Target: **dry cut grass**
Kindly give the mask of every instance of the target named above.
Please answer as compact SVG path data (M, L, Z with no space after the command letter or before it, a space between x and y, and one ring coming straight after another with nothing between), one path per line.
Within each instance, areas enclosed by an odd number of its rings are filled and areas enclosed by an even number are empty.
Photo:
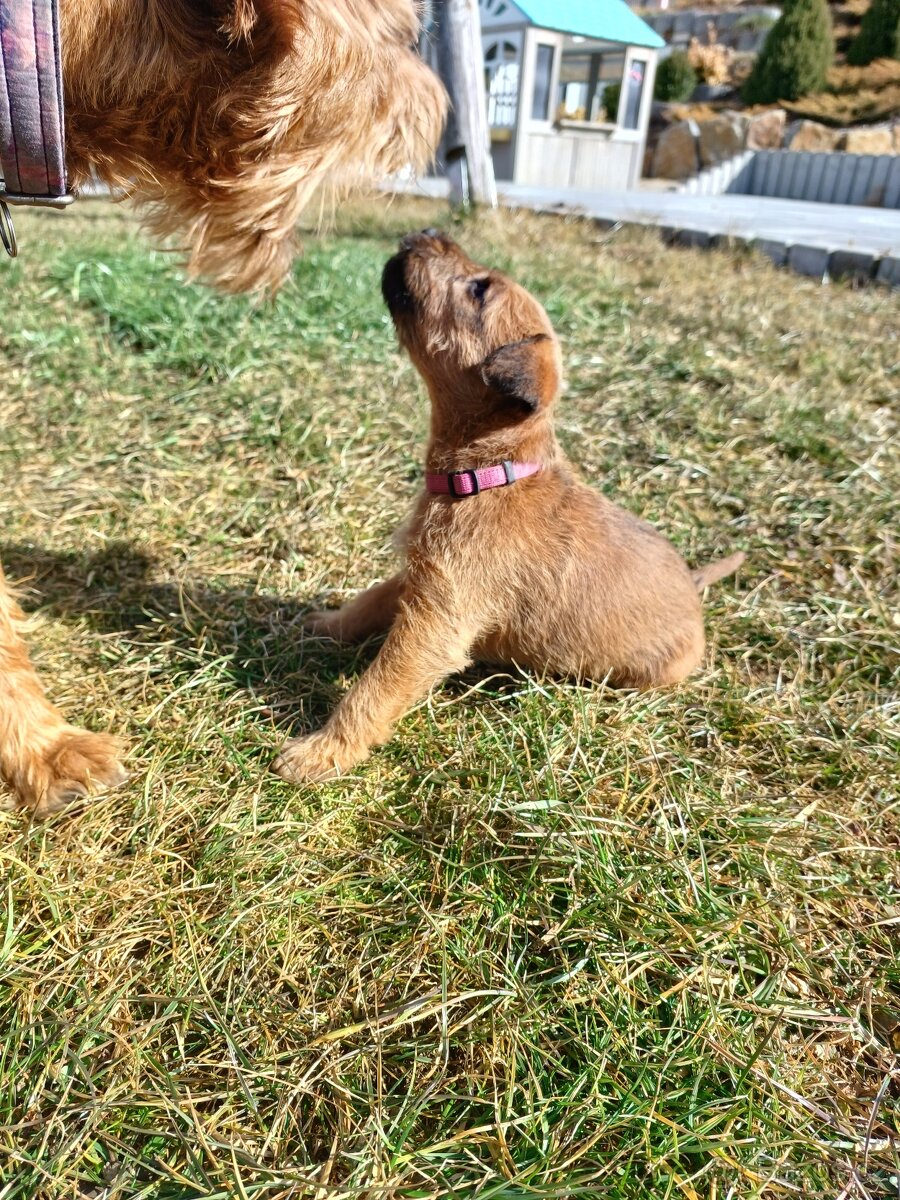
M63 219L20 219L24 258L6 270L0 386L0 556L27 590L38 666L71 717L126 736L134 775L123 791L48 825L0 816L0 1196L2 1200L247 1198L678 1198L897 1197L900 1025L897 751L898 302L887 290L816 286L745 252L666 250L650 230L601 235L589 224L503 213L455 225L470 252L511 269L544 300L564 339L570 387L559 411L560 436L586 478L662 528L692 562L741 546L748 566L708 598L709 664L683 688L646 696L477 669L431 696L352 779L296 791L267 772L275 746L289 730L316 723L371 656L304 637L298 618L325 594L349 594L391 568L390 536L416 490L426 416L418 378L396 352L376 283L399 232L452 219L436 205L407 201L350 210L325 241L313 240L277 304L257 309L186 286L171 258L149 251L124 210L85 204Z

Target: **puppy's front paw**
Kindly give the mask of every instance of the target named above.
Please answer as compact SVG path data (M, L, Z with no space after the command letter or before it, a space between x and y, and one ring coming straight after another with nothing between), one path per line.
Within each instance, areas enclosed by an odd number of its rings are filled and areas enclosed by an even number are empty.
M21 790L24 803L33 809L37 816L44 817L65 807L75 801L117 787L127 779L127 773L119 761L120 746L117 739L105 734L96 734L68 726L50 747L32 759L28 766Z
M367 757L367 751L353 748L336 738L325 729L309 735L292 739L286 742L274 764L274 770L284 779L293 783L320 781L335 778L349 770Z

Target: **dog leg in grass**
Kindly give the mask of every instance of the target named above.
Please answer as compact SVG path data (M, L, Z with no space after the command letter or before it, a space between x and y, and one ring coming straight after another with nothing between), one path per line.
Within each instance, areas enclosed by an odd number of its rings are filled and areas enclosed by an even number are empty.
M304 623L305 628L314 634L345 643L362 641L373 635L386 632L393 623L398 611L404 576L401 572L384 581L370 587L336 610L322 610L311 613Z
M383 646L373 663L342 700L324 727L320 731L286 742L275 764L275 770L285 779L296 783L333 778L351 769L366 758L371 748L388 740L393 724L444 678L470 664L469 650L479 632L456 615L429 610L413 601L403 604Z
M115 786L124 781L126 774L118 760L119 745L115 739L107 735L92 733L72 727L47 699L28 656L20 631L25 619L0 570L0 775L23 805L44 816L92 793Z

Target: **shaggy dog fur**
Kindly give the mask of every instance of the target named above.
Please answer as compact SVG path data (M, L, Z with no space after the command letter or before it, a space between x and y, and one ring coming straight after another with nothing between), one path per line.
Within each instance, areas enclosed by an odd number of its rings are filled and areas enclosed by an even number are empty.
M377 658L338 706L322 730L286 743L276 766L282 776L295 781L327 778L351 769L389 735L393 723L443 678L475 659L645 688L679 683L701 662L705 648L699 589L738 568L742 553L692 573L670 544L652 528L575 480L553 432L552 410L561 388L560 347L545 311L531 295L503 275L472 262L454 242L433 230L406 238L401 251L385 268L383 289L401 341L425 381L431 401L431 433L426 462L428 472L457 472L515 460L542 464L540 474L463 499L422 492L406 532L406 560L402 570L338 610L313 615L311 630L346 642L389 631Z
M381 178L409 164L419 168L429 160L439 138L445 112L444 89L412 48L419 26L412 0L61 0L61 27L67 127L67 159L75 187L93 172L152 206L150 225L159 234L175 234L190 249L189 270L228 291L269 289L281 282L295 252L294 228L312 193L324 184L340 193L356 185Z
M415 0L60 0L69 172L75 190L92 173L147 205L150 228L160 235L175 235L189 250L189 271L228 292L272 290L281 282L296 250L294 231L300 212L316 189L327 188L335 195L409 165L421 169L436 147L445 114L444 89L411 47L419 32ZM74 729L48 701L29 662L23 639L23 616L0 569L0 773L21 802L43 814L124 777L114 739Z

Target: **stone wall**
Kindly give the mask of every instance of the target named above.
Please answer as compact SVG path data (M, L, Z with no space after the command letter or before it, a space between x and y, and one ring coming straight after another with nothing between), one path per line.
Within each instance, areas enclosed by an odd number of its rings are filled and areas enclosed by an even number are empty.
M746 150L776 150L784 148L794 152L821 153L844 152L851 155L883 156L900 155L900 124L835 129L806 119L787 124L785 111L771 108L755 114L726 110L706 121L684 120L672 122L658 137L648 173L654 177L684 181L704 170L729 161Z
M786 115L782 109L772 109L753 115L728 109L703 122L691 120L673 122L659 135L650 165L650 176L684 181L702 170L727 161L743 151L776 148L782 145L785 135Z

